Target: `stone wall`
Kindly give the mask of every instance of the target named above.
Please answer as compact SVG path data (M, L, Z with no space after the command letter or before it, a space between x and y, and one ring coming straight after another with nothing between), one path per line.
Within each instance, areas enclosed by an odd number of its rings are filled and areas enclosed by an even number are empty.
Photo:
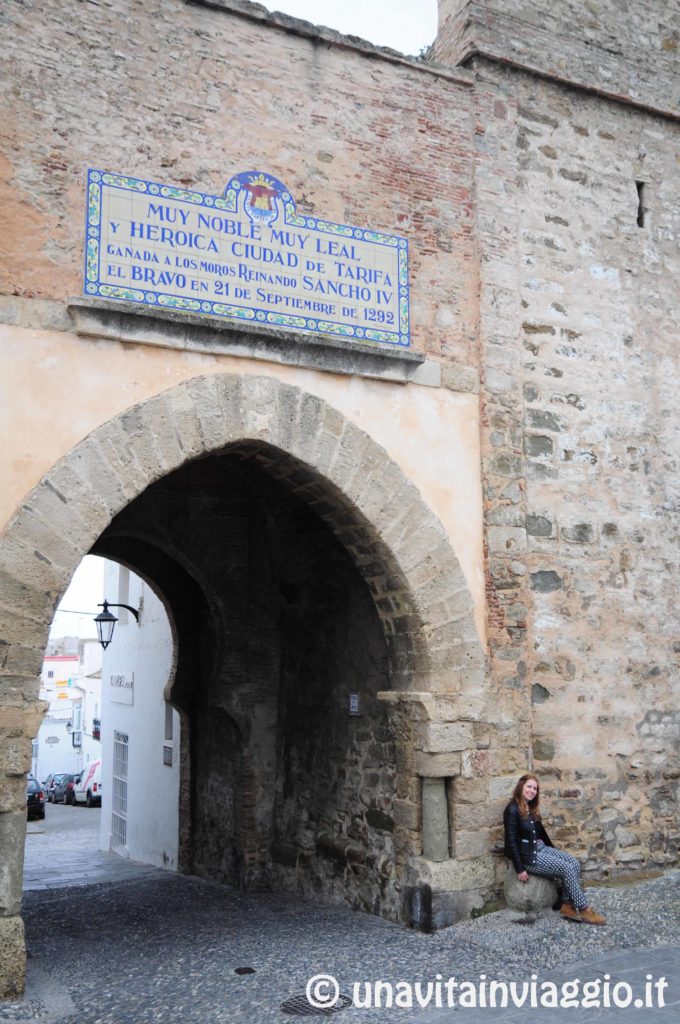
M680 13L676 5L654 0L639 4L607 0L586 4L578 0L439 0L439 32L433 48L433 56L446 64L464 64L476 55L530 70L535 74L570 83L578 88L654 109L677 120L680 107L680 72L678 64L678 49L680 45Z
M666 790L680 770L680 747L672 729L658 735L655 762L642 754L641 728L649 710L667 716L675 708L680 620L677 606L678 554L678 454L680 439L675 392L680 367L676 341L678 254L677 156L680 127L653 116L519 75L514 79L517 108L518 182L524 197L518 231L524 390L527 560L532 598L530 681L533 689L534 754L540 771L555 771L559 809L575 833L589 868L661 865L677 859L677 825L669 811ZM599 816L613 805L625 820L626 841L615 841ZM579 809L577 828L572 809L574 799L584 801L592 816Z
M678 369L676 335L678 262L677 123L656 114L477 56L473 61L479 142L475 192L481 252L482 438L488 560L489 643L498 704L513 721L510 731L500 728L492 748L502 753L505 770L524 749L547 786L556 838L580 854L588 872L598 873L677 863L678 821L672 805L678 794L680 752L674 712L678 673L678 447L680 431L673 405ZM677 71L661 60L657 94L661 108L667 97L664 70ZM630 57L645 62L630 47L631 21L619 35ZM585 53L582 23L574 22L571 41ZM515 37L532 40L531 27L514 21ZM486 30L498 30L501 20L488 19ZM653 27L666 39L663 17Z

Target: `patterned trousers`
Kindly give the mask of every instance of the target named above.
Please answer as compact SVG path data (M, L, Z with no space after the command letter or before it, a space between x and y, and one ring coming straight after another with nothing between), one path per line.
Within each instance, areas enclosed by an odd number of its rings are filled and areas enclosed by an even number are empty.
M526 868L528 873L545 877L556 878L562 882L565 900L578 910L582 910L590 904L580 885L580 864L576 857L562 850L546 846L539 841L536 864Z

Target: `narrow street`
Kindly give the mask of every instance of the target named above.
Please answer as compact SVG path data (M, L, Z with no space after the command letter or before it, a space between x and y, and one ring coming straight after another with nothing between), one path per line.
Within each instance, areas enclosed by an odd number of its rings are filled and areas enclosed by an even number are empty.
M125 860L115 854L99 851L99 832L102 811L100 807L87 808L80 805L46 804L46 816L44 820L31 820L27 825L24 871L24 892L80 886L135 877L154 877L157 870Z

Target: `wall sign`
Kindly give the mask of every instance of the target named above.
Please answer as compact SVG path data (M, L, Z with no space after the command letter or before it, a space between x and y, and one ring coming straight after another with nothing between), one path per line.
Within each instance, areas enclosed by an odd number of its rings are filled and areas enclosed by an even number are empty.
M260 324L409 347L408 245L406 239L386 233L333 223L297 213L295 202L284 184L270 175L251 170L232 177L221 197L91 169L88 174L87 235L85 271L85 294L180 311L224 317L254 325Z
M134 672L128 676L123 674L112 674L110 677L110 697L112 702L130 705L134 705Z

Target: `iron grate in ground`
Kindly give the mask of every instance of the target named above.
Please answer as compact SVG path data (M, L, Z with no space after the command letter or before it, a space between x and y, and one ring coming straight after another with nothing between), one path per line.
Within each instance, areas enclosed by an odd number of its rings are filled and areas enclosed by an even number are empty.
M281 1011L286 1014L302 1016L326 1016L340 1011L352 1005L352 999L345 995L339 994L333 1004L325 1007L320 1006L316 1006L310 1002L306 994L302 994L293 996L283 1002L280 1007Z

